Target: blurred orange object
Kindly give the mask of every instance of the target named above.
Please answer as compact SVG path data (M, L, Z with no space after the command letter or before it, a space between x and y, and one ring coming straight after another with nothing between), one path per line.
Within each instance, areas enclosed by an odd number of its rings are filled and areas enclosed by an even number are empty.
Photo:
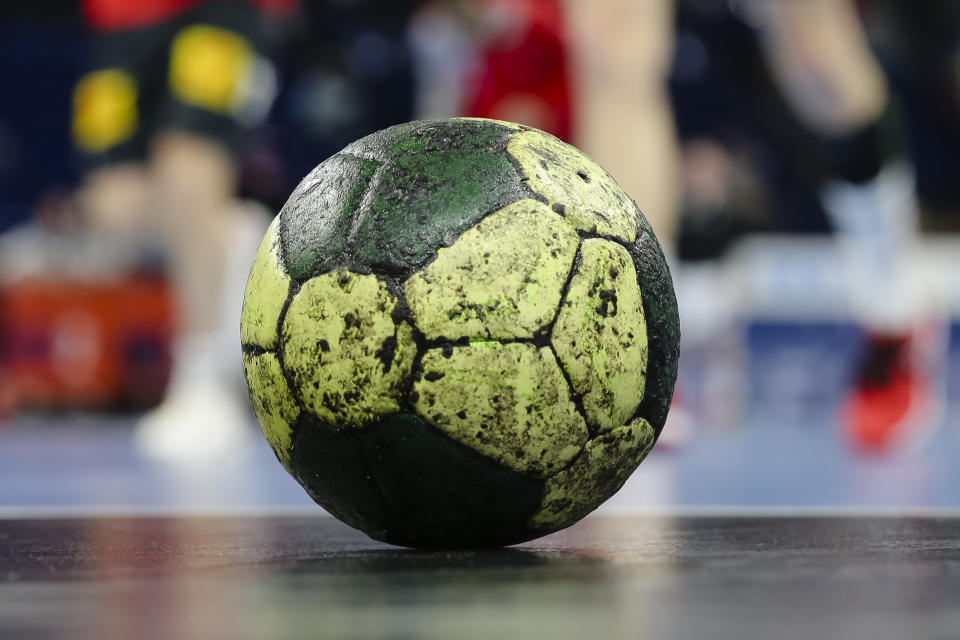
M117 409L140 408L156 404L161 397L170 371L170 344L173 328L173 303L165 281L157 276L132 275L112 282L72 282L39 276L0 285L0 414L21 409Z

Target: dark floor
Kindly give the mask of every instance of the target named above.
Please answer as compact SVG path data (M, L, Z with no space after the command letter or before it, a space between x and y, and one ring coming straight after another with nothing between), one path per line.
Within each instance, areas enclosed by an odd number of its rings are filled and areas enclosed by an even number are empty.
M593 517L567 531L514 548L471 552L421 552L380 545L325 516L276 518L0 519L0 638L337 638L341 637L448 638L712 638L948 639L960 635L960 518L774 517Z

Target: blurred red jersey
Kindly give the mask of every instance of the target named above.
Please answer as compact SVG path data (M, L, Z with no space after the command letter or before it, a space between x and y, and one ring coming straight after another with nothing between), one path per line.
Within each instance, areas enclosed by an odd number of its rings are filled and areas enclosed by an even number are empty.
M464 110L468 115L522 122L544 130L564 140L569 140L572 134L573 107L568 75L568 47L564 24L564 12L561 0L480 0L478 6L500 25L481 49L478 72L472 80L473 92L466 96Z
M106 31L120 31L150 26L177 16L212 0L83 0L83 13L88 23L97 30ZM277 15L287 15L295 9L298 0L245 0L266 13Z

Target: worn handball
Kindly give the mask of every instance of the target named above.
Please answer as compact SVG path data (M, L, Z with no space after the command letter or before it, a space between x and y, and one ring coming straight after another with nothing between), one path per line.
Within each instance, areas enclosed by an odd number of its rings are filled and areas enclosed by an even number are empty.
M253 406L267 440L283 466L331 514L376 539L399 545L440 548L499 546L525 541L572 525L615 493L649 452L665 423L677 371L679 328L675 297L664 255L641 211L604 170L575 148L541 131L507 122L465 118L414 122L385 129L355 142L319 165L301 182L270 227L253 264L245 294L241 329L244 369Z

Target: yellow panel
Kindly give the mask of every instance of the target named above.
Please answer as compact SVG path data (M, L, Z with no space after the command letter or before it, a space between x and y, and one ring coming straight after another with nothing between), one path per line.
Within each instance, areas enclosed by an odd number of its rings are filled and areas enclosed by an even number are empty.
M572 279L552 333L551 341L562 365L568 374L575 391L582 394L584 410L591 427L604 431L623 424L636 410L644 396L648 352L647 332L640 291L634 264L626 249L614 242L600 239L588 239L583 242L579 269Z
M570 398L570 390L550 349L522 343L474 342L469 345L428 351L423 358L423 376L414 386L414 404L418 413L452 438L518 472L537 477L546 477L562 468L577 455L588 436L586 425Z
M649 452L654 442L654 430L644 418L638 418L629 424L615 429L586 443L581 454L570 467L547 479L540 509L530 518L529 525L534 528L549 531L556 530L572 524L592 511L620 489L624 483Z
M284 270L280 252L280 243L278 230L280 217L276 216L270 225L259 247L247 281L241 317L241 340L243 344L251 344L272 350L277 344L279 318L288 295L291 280Z
M454 341L462 337L479 338L531 338L536 331L547 326L556 315L563 288L576 254L579 238L570 224L538 201L526 199L508 205L465 232L448 248L442 250L434 261L411 277L405 284L406 295L417 326L430 339L445 337Z
M378 277L339 270L309 279L291 302L283 323L283 352L285 368L305 406L322 419L336 426L363 427L385 415L399 410L404 385L409 377L416 349L412 329L407 323L395 324L392 317L397 301Z
M285 467L289 467L289 460L293 425L299 416L300 410L284 377L277 355L268 352L260 354L243 354L244 373L248 384L252 404L263 433L271 447Z
M508 142L507 150L521 165L529 187L547 200L548 204L565 216L580 230L612 236L626 243L633 243L637 239L639 214L635 204L606 171L577 149L548 134L535 130L527 130L513 135Z

